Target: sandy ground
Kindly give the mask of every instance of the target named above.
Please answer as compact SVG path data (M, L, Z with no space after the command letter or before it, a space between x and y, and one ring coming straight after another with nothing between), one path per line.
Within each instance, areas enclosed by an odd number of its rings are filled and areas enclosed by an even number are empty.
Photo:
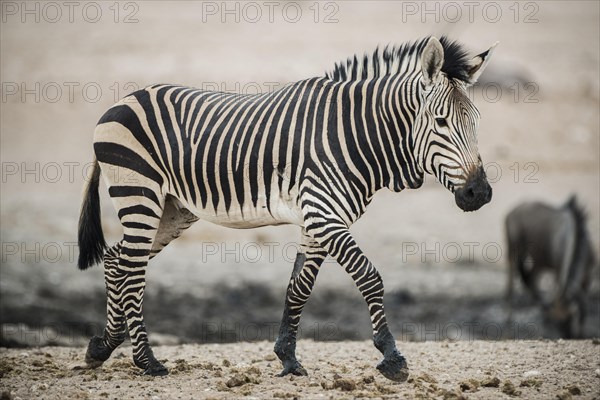
M142 377L130 361L128 348L119 349L102 368L94 370L79 369L84 348L45 347L25 350L1 350L0 370L2 399L42 398L47 399L206 399L253 398L402 398L485 399L519 398L528 399L600 399L600 350L598 341L526 341L494 342L482 341L399 343L400 348L409 361L411 372L408 381L400 384L392 382L379 375L374 367L378 361L378 354L370 342L325 342L299 341L297 350L301 361L310 373L307 377L275 377L281 366L272 351L272 343L262 342L219 345L188 345L155 347L158 359L165 359L171 375L163 378Z

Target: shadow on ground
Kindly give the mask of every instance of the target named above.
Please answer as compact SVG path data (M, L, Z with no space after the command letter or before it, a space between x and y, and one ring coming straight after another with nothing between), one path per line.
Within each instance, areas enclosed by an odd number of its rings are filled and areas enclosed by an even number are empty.
M222 283L213 287L210 293L203 292L201 297L189 292L178 293L166 287L148 288L145 300L145 317L152 341L162 344L189 342L196 343L219 343L240 341L275 340L283 308L284 294L267 285L249 283L233 286ZM518 298L513 320L508 323L504 303L495 296L451 298L442 295L416 296L406 290L386 292L386 312L391 329L399 340L410 341L451 340L485 340L559 338L561 334L555 325L544 320L538 307L525 294ZM21 347L47 345L82 345L92 334L101 334L105 321L105 293L99 289L84 291L66 296L49 288L40 288L36 294L37 302L20 303L17 299L3 299L0 309L2 328L0 347ZM366 305L358 292L328 288L323 288L314 292L304 311L298 338L318 340L362 340L371 338L371 328ZM599 337L600 294L596 292L589 295L586 325L584 331L584 337Z

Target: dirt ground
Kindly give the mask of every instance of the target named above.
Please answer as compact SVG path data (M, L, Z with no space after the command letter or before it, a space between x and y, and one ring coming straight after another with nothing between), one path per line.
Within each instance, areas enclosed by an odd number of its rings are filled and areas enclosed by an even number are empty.
M370 342L325 342L299 341L297 350L301 361L310 373L307 377L275 377L281 367L272 350L272 343L264 342L217 345L188 345L155 347L155 353L170 370L170 376L157 378L141 376L131 361L128 347L118 349L102 368L94 370L80 369L84 348L45 347L25 350L1 350L0 370L2 399L42 398L47 399L206 399L253 398L402 398L485 399L519 398L528 399L600 399L600 350L598 341L515 341L497 342L481 341L398 343L409 362L410 376L406 383L394 383L381 376L375 368L379 355Z

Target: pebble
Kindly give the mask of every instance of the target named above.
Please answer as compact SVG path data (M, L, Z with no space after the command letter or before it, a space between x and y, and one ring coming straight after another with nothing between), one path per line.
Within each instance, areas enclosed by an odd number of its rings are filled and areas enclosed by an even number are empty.
M600 369L596 369L595 372L596 376L599 377L600 377Z
M534 377L540 376L541 374L539 371L535 370L531 370L523 373L523 375L525 378Z

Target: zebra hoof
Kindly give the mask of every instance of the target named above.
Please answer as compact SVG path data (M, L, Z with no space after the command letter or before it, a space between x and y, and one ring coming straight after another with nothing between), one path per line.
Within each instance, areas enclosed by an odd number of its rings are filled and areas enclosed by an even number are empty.
M403 382L407 380L409 373L408 366L405 358L398 352L394 351L392 355L383 359L377 366L377 368L384 377L393 381L398 382Z
M155 376L165 376L169 374L168 369L159 362L156 360L152 360L144 370L142 375Z
M102 365L110 356L113 350L105 346L101 337L93 336L90 340L86 353L85 358L85 363L91 368L96 368Z
M293 361L295 362L290 363L290 365L284 366L284 368L282 372L277 375L279 377L283 377L289 374L295 375L298 376L308 376L307 372L298 361Z

